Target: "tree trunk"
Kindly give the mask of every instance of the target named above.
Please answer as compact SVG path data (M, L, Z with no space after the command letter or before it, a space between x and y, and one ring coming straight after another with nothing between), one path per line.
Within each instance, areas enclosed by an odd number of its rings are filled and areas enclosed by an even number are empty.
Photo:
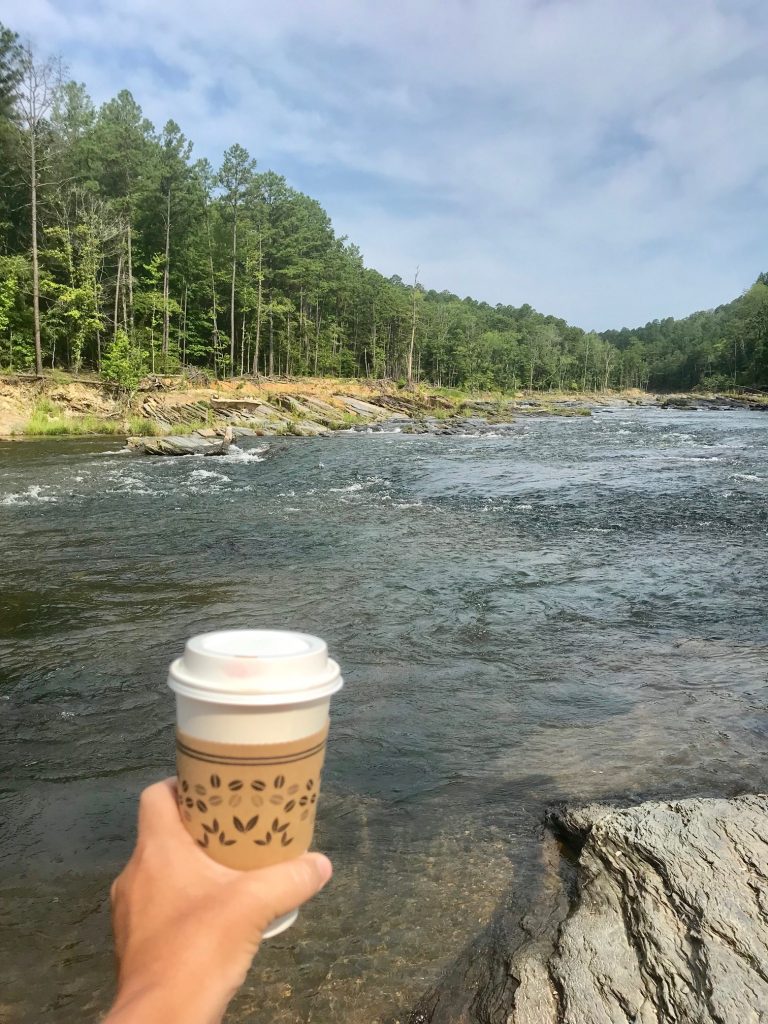
M170 241L171 203L171 191L169 187L167 196L165 258L163 285L163 325L162 344L163 368L167 369L167 360L169 352L169 275Z
M269 375L270 377L274 375L274 336L273 313L270 302L269 321Z
M113 334L113 344L117 338L119 311L119 307L121 280L122 264L123 258L121 253L118 258L118 263L117 267L115 291Z
M412 313L411 334L407 360L407 380L410 385L413 381L413 361L415 341L416 325L417 319L416 315L417 305L417 295L416 291L418 282L418 266L414 278Z
M180 332L181 336L180 355L180 361L182 369L186 366L187 318L188 296L188 285L185 280L184 287L184 293L182 319L182 324Z
M237 246L237 207L235 204L233 218L232 268L231 283L231 322L230 329L231 333L230 338L230 375L234 378L235 372L235 333L236 319L235 304L236 282Z
M244 376L245 368L245 330L246 318L244 314L243 317L241 335L240 367L240 377Z
M259 266L257 296L257 316L256 325L255 348L253 363L253 375L257 377L259 373L258 366L260 343L261 320L262 310L262 287L263 283L262 264L262 240L260 234L259 239Z
M134 308L133 285L132 256L132 228L129 222L127 229L127 265L128 287L128 309L129 317L128 321L130 337L132 343L135 335L135 323Z
M30 132L30 161L31 183L31 232L32 254L33 284L33 305L36 372L41 376L43 371L40 320L38 243L37 230L37 158L35 133L36 125L32 124Z
M316 309L316 325L315 340L314 363L314 375L317 376L318 372L319 347L320 331L320 308L319 297L318 299Z

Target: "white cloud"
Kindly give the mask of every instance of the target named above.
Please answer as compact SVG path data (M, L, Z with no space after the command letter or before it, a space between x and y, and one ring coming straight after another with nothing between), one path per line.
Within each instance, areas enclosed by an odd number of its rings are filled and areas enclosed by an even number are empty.
M339 229L360 245L370 265L409 278L418 262L425 284L495 301L532 304L590 328L632 323L726 301L768 264L763 251L768 218L757 198L768 192L768 76L764 56L768 33L768 12L758 0L651 0L633 5L617 0L401 0L386 5L369 0L181 2L119 4L6 0L4 20L45 49L62 51L76 78L86 81L98 101L127 86L158 125L172 115L212 160L235 139L326 205ZM211 87L232 98L224 108L211 110Z

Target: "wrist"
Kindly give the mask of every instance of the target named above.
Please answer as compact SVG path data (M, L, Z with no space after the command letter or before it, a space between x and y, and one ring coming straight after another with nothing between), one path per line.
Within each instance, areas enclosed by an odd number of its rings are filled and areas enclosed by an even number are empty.
M211 988L191 987L168 984L134 985L120 987L113 1005L103 1024L167 1024L176 1020L188 1024L220 1024L227 1006L234 992L218 998Z

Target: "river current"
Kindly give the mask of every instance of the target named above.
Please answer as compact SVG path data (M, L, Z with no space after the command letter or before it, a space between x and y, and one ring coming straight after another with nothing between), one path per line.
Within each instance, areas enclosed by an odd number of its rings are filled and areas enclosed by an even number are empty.
M621 409L573 419L529 419L508 437L450 437L338 434L326 439L255 439L222 458L145 459L118 454L114 440L0 443L0 717L2 770L0 848L0 1019L10 1023L96 1019L113 991L107 887L131 850L136 796L144 785L173 771L173 705L165 670L192 633L226 627L286 627L319 633L343 667L346 686L336 699L315 844L335 860L335 880L288 932L264 945L230 1019L258 1024L389 1024L406 1019L408 1008L481 928L510 887L534 900L542 813L553 802L757 791L768 787L768 417L757 413L670 412Z

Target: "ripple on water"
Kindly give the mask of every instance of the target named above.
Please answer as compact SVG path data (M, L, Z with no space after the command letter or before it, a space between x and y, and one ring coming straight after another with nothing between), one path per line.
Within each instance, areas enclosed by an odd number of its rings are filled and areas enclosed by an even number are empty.
M3 462L0 546L0 648L5 812L15 827L0 832L0 855L11 868L0 882L10 952L0 965L3 998L20 1020L37 1020L65 1002L72 1019L96 1015L111 996L112 971L104 893L132 840L136 793L144 783L173 771L173 704L163 682L168 662L196 630L259 624L303 628L323 635L343 665L346 685L335 704L317 843L335 859L335 881L287 935L262 950L232 1018L259 1024L397 1020L486 919L513 878L520 900L536 898L541 810L550 801L725 793L768 786L766 661L768 416L621 410L621 418L533 419L512 436L472 438L384 435L270 439L269 449L241 447L218 459L126 460L91 444L17 446Z

